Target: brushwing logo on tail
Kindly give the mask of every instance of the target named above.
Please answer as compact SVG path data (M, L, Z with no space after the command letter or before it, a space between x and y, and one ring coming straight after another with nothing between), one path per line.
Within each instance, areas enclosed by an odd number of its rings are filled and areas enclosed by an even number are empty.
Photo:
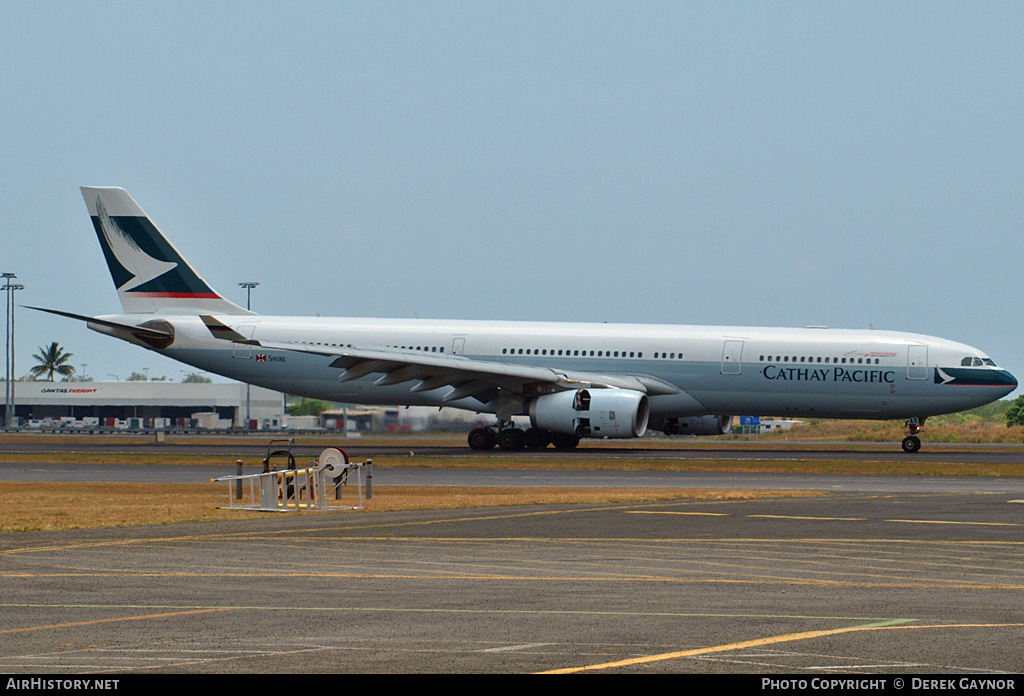
M175 262L161 261L151 256L141 249L137 242L108 215L102 201L97 196L96 206L99 225L107 245L119 264L127 271L133 274L133 278L117 287L119 291L128 291L145 284L174 269L179 265Z

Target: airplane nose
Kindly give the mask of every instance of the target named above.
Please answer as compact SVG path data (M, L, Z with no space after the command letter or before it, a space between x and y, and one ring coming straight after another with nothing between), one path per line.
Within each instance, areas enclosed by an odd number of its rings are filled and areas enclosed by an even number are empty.
M1000 370L996 373L998 376L997 383L1001 389L1000 397L1013 392L1018 386L1018 381L1008 370Z
M1008 394L1017 388L1017 378L1010 374L1010 370L1009 372L1008 369L1000 369L999 373L1000 372L1004 377L1007 381L1007 391L1004 392L1004 395Z

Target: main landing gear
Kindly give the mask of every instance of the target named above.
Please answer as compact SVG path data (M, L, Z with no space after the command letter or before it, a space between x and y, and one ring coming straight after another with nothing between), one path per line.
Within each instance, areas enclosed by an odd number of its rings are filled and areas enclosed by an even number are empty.
M479 427L471 430L467 438L469 446L475 450L488 450L497 446L506 451L517 451L527 449L545 449L551 444L557 449L564 450L573 449L578 445L580 438L576 436L553 432L537 428L531 428L524 430L514 427L509 423L500 423L493 427Z
M902 442L902 448L904 452L911 453L915 453L919 451L921 447L921 442L918 435L923 426L923 419L917 417L913 417L908 419L905 426L907 435Z

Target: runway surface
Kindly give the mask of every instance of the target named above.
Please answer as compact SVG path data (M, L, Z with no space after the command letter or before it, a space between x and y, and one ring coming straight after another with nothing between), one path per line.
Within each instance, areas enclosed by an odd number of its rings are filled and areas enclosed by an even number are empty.
M808 678L868 674L1018 674L1024 669L1024 486L1019 479L757 475L487 470L380 468L374 480L382 486L444 481L474 485L728 486L830 490L829 496L750 500L513 507L424 512L275 515L244 522L0 535L0 636L0 672L81 674L176 672L239 673L515 673L552 671L794 674ZM161 478L197 467L134 467ZM3 466L0 477L9 477L24 464Z
M455 437L450 445L424 444L413 440L403 445L401 437L388 440L386 444L353 440L324 438L317 442L296 444L291 449L298 462L315 457L327 446L344 448L353 459L388 456L409 457L473 458L485 463L496 458L503 461L544 457L565 459L570 461L597 457L604 459L746 461L880 461L901 463L912 462L966 462L986 464L1024 464L1024 448L1020 445L1001 445L925 444L920 452L912 454L903 453L897 443L851 443L847 446L819 443L749 443L732 446L706 446L698 440L686 439L676 440L671 447L650 443L640 446L624 446L618 443L589 442L571 451L556 451L552 449L511 452L502 450L473 451ZM269 437L242 436L227 442L209 442L209 438L197 437L182 441L155 442L149 437L126 442L101 436L86 439L53 437L24 441L0 441L0 451L19 454L46 453L56 451L98 455L202 455L225 458L228 462L240 457L263 457L267 455Z
M894 476L725 472L701 472L527 469L447 468L393 467L374 465L373 478L375 486L464 486L604 488L637 488L807 490L836 492L921 493L999 493L1024 498L1024 478L915 476ZM0 463L0 481L130 482L153 483L202 483L237 472L234 466L97 464ZM258 473L262 468L250 466L244 468L244 473Z
M429 512L276 516L248 522L4 535L0 542L0 571L5 589L0 616L0 670L10 673L205 672L229 673L418 672L534 672L538 671L850 674L1019 673L1024 667L1020 646L1024 633L1024 506L997 494L841 494L833 498L611 505L543 506Z

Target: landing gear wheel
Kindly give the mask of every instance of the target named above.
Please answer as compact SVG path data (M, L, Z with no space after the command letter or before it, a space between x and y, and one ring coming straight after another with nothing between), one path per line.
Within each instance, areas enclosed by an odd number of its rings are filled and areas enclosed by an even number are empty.
M500 448L507 451L516 451L524 449L526 442L526 435L524 431L517 428L506 428L498 433L497 439L497 443Z
M552 442L555 448L561 450L567 450L576 448L579 443L580 439L574 435L570 435L562 433L552 433Z
M919 438L915 436L908 436L902 440L902 448L905 453L915 453L919 451L921 447L921 442Z
M545 449L551 442L551 433L543 429L531 427L525 431L525 447L528 449Z
M493 430L489 428L476 428L471 430L468 436L468 443L471 448L475 450L488 450L494 448L497 443L497 437Z

